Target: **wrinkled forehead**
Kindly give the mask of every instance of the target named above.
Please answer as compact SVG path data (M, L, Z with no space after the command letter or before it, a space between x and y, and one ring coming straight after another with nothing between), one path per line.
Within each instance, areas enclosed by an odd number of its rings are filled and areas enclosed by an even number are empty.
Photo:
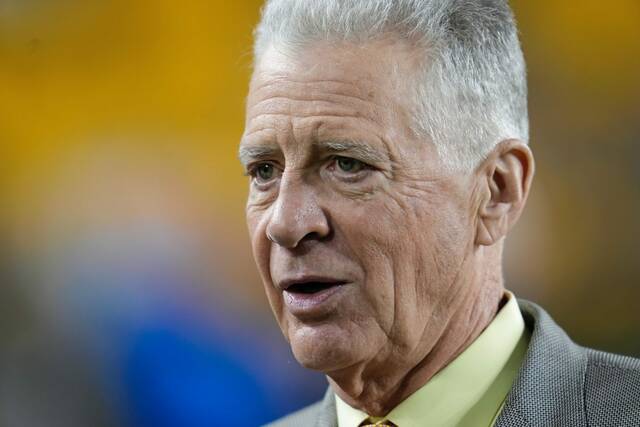
M249 100L261 89L272 84L282 84L288 82L303 84L333 85L340 84L342 89L358 92L358 96L369 99L387 100L406 88L409 74L415 70L415 49L411 48L407 43L393 39L382 39L365 43L341 42L317 42L295 49L272 45L257 59L250 87Z
M332 140L364 142L382 153L390 153L392 158L400 158L402 154L413 155L416 150L424 151L424 144L417 144L413 133L410 88L412 58L407 48L387 40L363 45L348 43L332 43L316 44L295 52L270 47L259 59L256 65L247 101L246 121L241 146L270 145L299 156L310 152L316 142Z

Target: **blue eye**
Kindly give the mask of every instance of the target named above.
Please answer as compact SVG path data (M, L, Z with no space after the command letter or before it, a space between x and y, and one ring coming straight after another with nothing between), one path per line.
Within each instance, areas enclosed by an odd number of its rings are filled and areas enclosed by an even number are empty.
M364 163L358 160L352 158L344 157L336 157L336 163L338 167L342 172L349 173L356 173L364 169L365 165Z

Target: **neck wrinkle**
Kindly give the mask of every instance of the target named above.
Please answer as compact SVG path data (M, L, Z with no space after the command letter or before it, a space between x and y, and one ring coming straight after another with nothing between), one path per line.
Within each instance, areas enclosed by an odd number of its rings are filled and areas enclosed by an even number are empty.
M490 278L486 274L483 278L487 281L482 285L484 292L477 293L472 302L465 304L464 300L446 325L442 333L428 353L412 368L401 372L401 368L383 377L365 374L366 364L358 364L355 372L347 370L327 374L332 388L346 403L365 412L370 416L384 417L394 408L424 385L469 347L491 322L497 313L504 291L502 280L495 280L496 275ZM465 316L465 309L470 309L469 313ZM390 363L387 367L395 365ZM496 276L501 279L501 275Z

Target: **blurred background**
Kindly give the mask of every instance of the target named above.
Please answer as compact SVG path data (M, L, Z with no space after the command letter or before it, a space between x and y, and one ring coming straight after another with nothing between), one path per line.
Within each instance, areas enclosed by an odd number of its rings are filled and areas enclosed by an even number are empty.
M243 103L250 71L252 34L262 1L0 0L0 425L4 427L108 426L143 427L256 426L319 398L327 384L321 375L299 369L273 320L251 258L243 211L247 182L235 157L243 126ZM640 1L615 0L604 5L599 0L513 0L530 75L531 143L537 159L537 174L527 212L508 243L506 262L507 286L519 296L541 303L578 343L640 357L640 167Z

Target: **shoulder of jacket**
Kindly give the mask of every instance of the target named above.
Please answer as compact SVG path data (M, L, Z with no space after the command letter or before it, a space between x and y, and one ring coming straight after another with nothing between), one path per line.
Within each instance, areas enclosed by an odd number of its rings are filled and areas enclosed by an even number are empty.
M640 372L640 359L634 357L610 353L589 348L585 348L588 359L588 363L589 367L598 368L609 368Z
M640 359L586 348L587 360L587 367L584 379L584 403L588 420L605 420L612 425L628 426L637 425L640 419Z
M317 417L322 405L322 401L318 401L318 402L303 408L284 417L274 421L264 426L265 427L311 427L317 418Z

